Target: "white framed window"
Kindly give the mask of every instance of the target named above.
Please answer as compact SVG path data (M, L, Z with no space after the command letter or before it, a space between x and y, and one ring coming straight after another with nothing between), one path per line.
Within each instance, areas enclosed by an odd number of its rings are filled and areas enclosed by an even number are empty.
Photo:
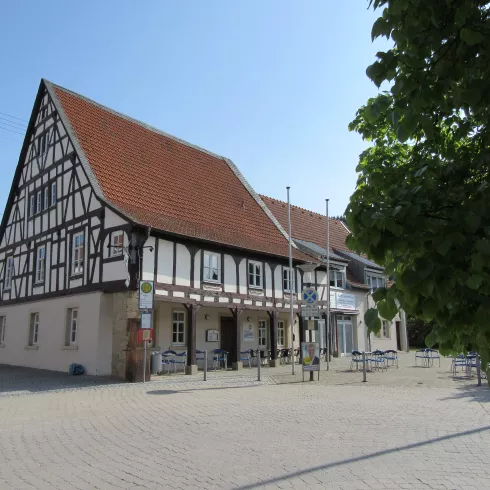
M82 274L84 265L84 232L80 232L73 235L72 258L72 275Z
M30 346L34 346L38 345L39 325L39 313L31 313L30 317L29 334L28 345Z
M277 345L281 347L285 346L285 325L284 321L278 321L277 326Z
M258 330L259 338L259 347L263 347L266 348L267 346L267 322L264 320L259 320L258 324L259 326Z
M254 261L249 261L248 265L248 269L249 287L254 288L262 288L262 263Z
M376 290L377 288L384 287L386 283L385 282L385 278L381 276L367 275L366 278L366 282L369 286L372 291Z
M382 320L382 334L383 338L390 338L390 324L388 321L384 320Z
M45 210L49 208L50 204L49 193L49 188L48 186L44 188L44 208Z
M220 254L213 253L209 252L204 252L203 257L203 280L205 281L219 283L221 282L221 275L220 277L221 269L221 258Z
M30 216L33 216L36 212L36 197L34 193L30 195Z
M40 213L42 210L42 190L38 190L36 196L36 213Z
M46 152L47 148L48 137L48 133L46 132L39 136L37 142L37 154L38 156L42 155Z
M67 313L67 321L65 333L65 346L75 346L77 342L78 324L79 316L79 312L78 308L68 308Z
M291 280L290 275L290 271L289 267L284 267L283 270L283 291L287 292L291 292L292 288Z
M12 280L14 273L14 261L13 257L7 257L6 260L5 266L4 285L4 289L10 289L12 284Z
M330 270L330 287L341 288L345 288L345 273L344 271L336 270Z
M36 283L43 282L45 277L45 268L46 250L46 246L41 246L37 248L36 261L36 266L35 281Z
M172 345L185 345L185 311L173 311L172 332Z
M0 316L0 345L4 345L5 344L5 340L6 320L6 316Z
M113 232L111 235L111 241L110 256L112 257L119 256L123 254L124 240L124 232L122 231L116 231L118 232Z
M56 204L57 200L57 184L56 182L52 182L51 185L51 206L53 206Z

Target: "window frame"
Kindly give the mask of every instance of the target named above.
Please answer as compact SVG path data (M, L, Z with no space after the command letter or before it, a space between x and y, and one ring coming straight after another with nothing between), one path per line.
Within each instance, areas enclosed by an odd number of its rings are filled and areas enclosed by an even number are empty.
M382 337L386 339L390 339L391 338L390 333L391 324L390 322L386 320L382 320L382 324L381 329Z
M111 233L110 242L111 247L110 248L110 252L109 256L112 257L116 257L121 256L123 255L124 245L124 232L123 230L119 230ZM114 239L121 237L122 237L122 243L117 245L115 244L116 240Z
M186 346L186 311L177 309L172 311L172 346ZM180 335L182 336L182 341L178 340ZM182 326L182 333L180 330L180 326ZM179 316L176 320L176 315L180 315ZM182 320L179 318L182 314ZM176 324L177 326L177 331L176 328Z
M330 288L339 289L345 289L346 279L346 274L345 270L331 269L330 271L329 284ZM341 285L342 286L338 286L339 275L340 275ZM332 275L333 277L333 283L335 284L332 284Z
M78 335L79 313L79 307L72 307L67 309L67 318L65 332L65 347L73 346L77 346ZM76 318L72 315L76 312Z
M0 315L0 345L5 345L5 339L6 321L6 315Z
M50 205L49 207L55 206L57 201L57 182L55 181L51 183L49 187L50 189Z
M48 132L50 131L45 131L45 132L38 136L37 139L37 155L38 157L43 155L47 152L48 142Z
M293 286L290 272L291 272L289 267L283 267L282 281L283 287L283 292L290 293L294 292L292 286ZM295 271L293 267L293 269L293 280L294 278L294 273ZM288 287L286 287L286 282L288 285Z
M36 193L34 192L33 191L30 195L29 210L29 214L30 216L34 216L36 213Z
M203 281L206 282L216 284L221 284L221 267L222 257L220 253L213 252L207 251L203 251L202 272L203 270ZM206 277L206 272L208 271L211 277L213 269L217 269L217 280L213 279L210 277ZM216 257L217 267L213 267L211 260ZM208 257L210 261L206 261L206 257Z
M37 284L43 283L45 279L46 265L46 244L37 247L36 252L35 278L34 283ZM40 252L43 251L43 257L40 257ZM40 263L43 266L40 269Z
M254 289L263 289L263 280L264 270L263 263L259 261L249 260L247 264L248 287ZM257 274L256 269L254 272L250 272L250 266L259 267L261 273ZM255 279L260 278L260 283L259 285L251 283L251 279L252 275Z
M43 209L46 210L50 207L50 203L49 186L45 186L43 190L43 205L44 203Z
M258 343L259 347L262 347L267 348L267 321L262 319L258 321ZM260 334L264 334L263 336Z
M3 289L6 290L10 290L12 286L13 278L15 269L14 266L14 257L12 256L7 256L5 259L5 263L4 282Z
M377 289L381 287L385 287L386 285L386 280L382 275L378 275L367 273L366 274L366 283L369 287L371 291L375 291ZM376 287L373 286L373 280L376 280Z
M28 346L35 347L33 346L38 346L39 329L40 317L39 312L32 312L30 315L29 331Z
M285 347L286 343L285 344L286 338L286 334L285 321L281 320L277 320L277 346L280 347ZM282 342L280 342L280 338L282 335Z
M85 255L85 231L79 231L72 234L72 246L71 269L71 276L78 276L83 275L84 271L85 259L84 255ZM82 238L82 242L81 247L76 245L76 239L81 236ZM76 251L81 248L82 251L81 258L76 259Z
M42 212L43 198L43 191L42 189L38 189L36 193L36 210L35 214L38 214Z

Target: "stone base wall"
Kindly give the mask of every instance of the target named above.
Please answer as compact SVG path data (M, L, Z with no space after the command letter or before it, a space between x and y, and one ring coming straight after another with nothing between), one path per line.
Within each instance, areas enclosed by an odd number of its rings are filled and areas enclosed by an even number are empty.
M121 379L126 379L127 363L127 355L128 345L130 338L130 319L139 319L140 315L138 307L138 291L128 291L113 294L113 324L112 347L112 376Z

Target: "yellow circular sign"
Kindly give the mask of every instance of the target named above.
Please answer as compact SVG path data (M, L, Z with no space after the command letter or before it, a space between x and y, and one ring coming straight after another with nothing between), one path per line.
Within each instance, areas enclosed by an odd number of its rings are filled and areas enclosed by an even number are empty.
M141 291L144 293L150 293L152 291L152 287L151 283L145 282L141 284Z

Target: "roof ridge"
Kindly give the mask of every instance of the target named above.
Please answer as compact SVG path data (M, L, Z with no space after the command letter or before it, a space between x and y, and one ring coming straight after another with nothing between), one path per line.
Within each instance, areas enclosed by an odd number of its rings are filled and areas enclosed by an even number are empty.
M291 208L296 208L303 211L319 216L321 218L325 218L325 215L320 213L315 212L299 206L291 204ZM260 194L260 198L267 200L275 201L279 203L287 205L287 202L281 200L276 198L274 198ZM337 222L342 222L330 216L329 215L329 220L331 220ZM346 229L348 230L347 226Z
M49 83L52 87L57 88L78 98L101 109L111 113L116 116L141 126L146 129L171 139L175 141L219 159L226 159L226 157L213 152L170 134L163 131L142 121L115 110L83 95L61 86L43 78L42 81Z

